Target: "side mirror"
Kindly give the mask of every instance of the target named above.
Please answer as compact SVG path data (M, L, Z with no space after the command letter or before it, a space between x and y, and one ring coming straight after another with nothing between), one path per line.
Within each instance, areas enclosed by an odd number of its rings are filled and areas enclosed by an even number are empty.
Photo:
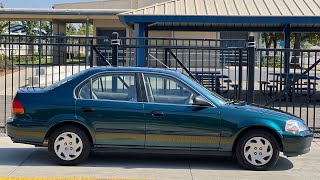
M193 101L193 105L203 106L204 107L211 107L212 105L205 99L201 96L196 96Z

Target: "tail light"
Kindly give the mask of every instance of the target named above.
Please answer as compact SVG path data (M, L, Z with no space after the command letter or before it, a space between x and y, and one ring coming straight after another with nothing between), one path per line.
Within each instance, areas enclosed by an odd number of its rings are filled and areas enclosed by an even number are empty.
M24 109L20 101L21 100L15 99L14 99L12 103L12 113L15 114L24 114Z

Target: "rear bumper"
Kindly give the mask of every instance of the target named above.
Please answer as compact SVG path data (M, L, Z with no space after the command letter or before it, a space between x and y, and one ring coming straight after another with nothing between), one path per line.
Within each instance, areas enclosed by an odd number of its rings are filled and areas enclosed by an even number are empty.
M313 133L310 131L305 131L305 132L293 134L293 133L288 134L290 133L283 134L283 152L285 156L292 157L301 155L309 152L310 150L311 144L313 140Z
M27 121L18 121L8 120L6 124L6 130L7 134L11 139L13 142L17 143L21 143L34 145L41 146L43 143L46 134L45 133L45 128L46 126L33 125L33 122Z

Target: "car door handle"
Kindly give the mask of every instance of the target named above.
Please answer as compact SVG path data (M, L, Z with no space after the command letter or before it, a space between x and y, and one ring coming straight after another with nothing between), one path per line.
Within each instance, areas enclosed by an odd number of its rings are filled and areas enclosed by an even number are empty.
M156 117L160 117L164 116L164 113L161 111L153 111L151 112L152 116Z
M94 108L90 107L83 107L81 108L82 112L94 112Z

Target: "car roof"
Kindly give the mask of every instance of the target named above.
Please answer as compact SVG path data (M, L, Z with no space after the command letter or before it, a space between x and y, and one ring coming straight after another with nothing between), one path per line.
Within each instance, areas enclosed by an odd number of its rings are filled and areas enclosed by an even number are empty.
M139 67L124 67L120 66L116 67L108 66L102 66L98 67L94 67L87 70L89 70L98 72L107 71L126 71L130 72L131 71L148 72L153 72L169 74L174 75L180 75L182 74L178 71L173 69L165 69L157 68Z

